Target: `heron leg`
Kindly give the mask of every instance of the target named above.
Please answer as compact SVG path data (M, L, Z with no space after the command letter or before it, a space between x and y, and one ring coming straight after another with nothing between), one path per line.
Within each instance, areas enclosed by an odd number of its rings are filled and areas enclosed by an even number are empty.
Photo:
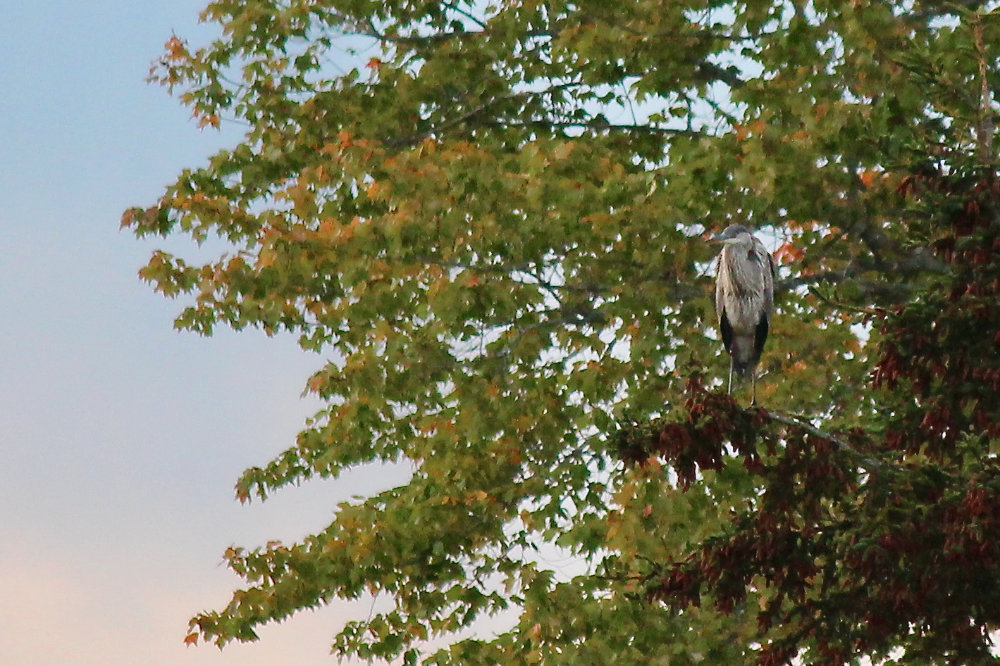
M732 358L731 359L728 382L727 394L731 395L732 391L733 372L734 362Z
M752 397L750 405L753 406L756 404L756 371L754 370L751 375L752 381Z

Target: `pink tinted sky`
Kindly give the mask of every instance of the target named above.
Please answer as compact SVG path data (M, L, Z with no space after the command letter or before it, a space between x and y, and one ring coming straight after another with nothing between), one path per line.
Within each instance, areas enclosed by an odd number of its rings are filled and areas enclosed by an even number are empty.
M260 643L226 648L183 646L187 620L196 611L223 606L239 580L219 564L228 544L256 545L273 538L294 539L325 526L337 502L405 479L404 470L358 470L335 482L314 482L282 492L267 502L241 506L233 498L232 485L244 467L263 463L292 443L305 417L319 406L299 396L309 374L323 359L300 352L291 339L224 331L209 340L171 330L179 304L158 297L135 277L155 243L139 242L117 227L126 206L151 203L182 167L199 165L210 152L235 140L232 134L199 131L176 101L144 80L150 62L173 31L198 43L212 34L196 23L202 0L162 2L116 0L27 2L0 0L0 92L0 449L0 663L98 665L332 664L328 643L347 614L368 614L368 604L336 606L263 630Z

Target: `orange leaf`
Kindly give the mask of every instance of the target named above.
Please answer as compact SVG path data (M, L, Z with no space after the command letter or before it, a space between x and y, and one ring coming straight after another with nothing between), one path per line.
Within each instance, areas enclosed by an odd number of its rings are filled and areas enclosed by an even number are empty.
M187 57L188 53L184 42L175 35L174 35L164 44L167 51L167 58L171 60L181 60Z
M260 251L258 255L257 264L258 268L266 268L270 267L274 264L277 257L275 252L269 248L265 248Z
M326 378L320 374L316 374L311 377L308 381L308 387L311 392L315 393L319 393L326 384Z
M865 187L871 187L872 185L880 174L880 172L876 170L863 170L859 175L859 179Z
M184 644L189 646L193 645L197 645L199 637L198 633L193 632L187 635L184 640Z
M783 263L801 261L804 256L804 251L798 247L789 242L781 245L775 253L779 261Z

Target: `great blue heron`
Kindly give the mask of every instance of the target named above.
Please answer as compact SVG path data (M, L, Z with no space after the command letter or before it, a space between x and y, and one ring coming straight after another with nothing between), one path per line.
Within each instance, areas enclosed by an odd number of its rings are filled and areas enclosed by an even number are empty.
M752 405L756 403L756 367L759 361L768 332L773 305L773 287L776 269L773 258L761 242L742 225L731 225L712 240L724 245L717 262L716 309L724 345L731 358L728 391L732 392L733 373L741 380L750 375L752 383Z

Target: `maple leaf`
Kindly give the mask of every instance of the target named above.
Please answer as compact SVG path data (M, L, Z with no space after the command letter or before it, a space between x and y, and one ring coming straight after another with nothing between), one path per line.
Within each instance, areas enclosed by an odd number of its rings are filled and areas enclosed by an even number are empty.
M379 0L358 2L210 3L204 14L219 36L197 50L173 35L151 71L206 129L232 120L243 132L204 165L183 170L152 205L129 209L120 222L139 237L160 236L172 252L155 251L139 275L161 294L184 300L176 327L210 335L219 326L289 332L320 361L305 385L323 407L271 462L247 469L235 485L240 502L353 470L371 470L385 484L331 508L332 518L295 543L225 550L225 561L244 582L224 608L195 617L186 643L254 640L256 628L325 603L378 596L338 629L334 649L342 658L416 664L425 637L454 642L426 659L439 663L642 663L655 653L730 663L888 661L897 650L930 663L987 663L999 613L1000 548L986 537L1000 530L996 442L1000 437L1000 273L995 226L1000 200L990 149L988 75L998 50L981 15L921 2L919 21L906 2L824 3L821 11L788 11L787 1L749 0L736 12L704 12L691 3L422 3ZM704 236L737 222L779 241L774 312L760 366L759 405L746 409L746 386L732 385L713 310L714 249ZM496 614L507 626L475 637L477 619ZM571 563L553 565L549 553L567 553Z

